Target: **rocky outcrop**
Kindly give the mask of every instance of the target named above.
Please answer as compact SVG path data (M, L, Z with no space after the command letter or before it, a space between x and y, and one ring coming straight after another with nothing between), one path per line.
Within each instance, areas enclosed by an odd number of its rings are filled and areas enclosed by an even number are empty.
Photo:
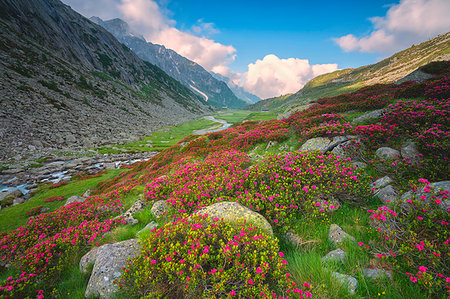
M168 207L165 201L166 200L159 200L154 203L151 209L151 213L157 218L159 217L168 211Z
M345 263L347 257L346 256L346 252L341 249L337 249L330 252L321 259L322 262L338 262Z
M89 298L97 295L100 298L112 298L118 289L118 285L114 283L114 280L120 279L123 272L123 268L127 265L127 259L135 257L140 253L141 248L136 239L132 239L121 242L112 244L106 244L90 252L81 259L80 266L81 271L87 271L89 264L94 264L92 272L85 293L85 297Z
M399 159L400 153L398 150L393 149L389 147L382 147L378 149L377 149L375 153L378 158L382 159L391 160L395 160Z
M159 67L169 75L203 98L210 104L217 107L241 108L247 104L237 97L224 82L215 78L200 65L180 55L174 51L163 46L148 42L138 33L132 31L127 23L120 19L115 19L104 21L97 17L93 17L90 19L110 32L121 42L130 48L142 59L151 63Z
M209 218L213 219L217 218L229 223L242 223L244 222L251 223L271 235L273 235L273 231L271 226L267 220L263 216L236 202L225 202L227 201L213 204L198 211L194 213L196 214L203 215L207 214Z
M93 147L105 144L132 141L160 127L186 121L212 109L198 96L152 64L143 61L101 27L89 21L58 0L48 0L44 2L36 0L6 0L0 2L1 19L0 26L0 71L3 79L0 83L0 97L2 101L0 108L0 160L15 155L19 152L30 153L47 149L58 149L82 147Z

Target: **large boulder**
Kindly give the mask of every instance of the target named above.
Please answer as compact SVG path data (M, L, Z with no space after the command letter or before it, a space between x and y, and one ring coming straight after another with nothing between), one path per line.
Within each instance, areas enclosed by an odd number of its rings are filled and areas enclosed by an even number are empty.
M375 154L376 154L376 156L382 159L389 160L395 160L399 159L400 152L397 150L393 149L389 147L382 147L378 149L377 150Z
M385 187L393 182L393 181L389 176L385 176L377 180L373 183L373 187L375 190L375 192L379 192L377 191L384 187Z
M355 238L344 231L342 228L335 224L331 224L329 231L328 237L329 241L336 245L338 245L348 239L348 240L355 241Z
M5 200L3 199L10 200L14 200L22 196L22 192L18 189L14 189L16 190L0 192L0 201Z
M414 142L412 142L407 145L401 148L401 156L404 158L412 160L419 160L420 158L420 153L417 146Z
M425 187L421 188L418 192L415 193L416 198L421 198L421 196L425 196L424 202L429 203L433 194L439 193L443 194L446 193L450 193L450 181L441 181L439 182L430 183L429 185L432 192L425 192ZM442 196L438 196L436 197L442 201L439 206L443 211L449 211L450 207L450 202L449 197L445 198ZM401 196L400 200L404 203L414 195L412 191L410 191L405 193Z
M159 200L154 203L151 209L151 213L157 218L159 217L168 211L168 207L165 201L166 200Z
M226 201L222 202L216 203L195 212L195 214L205 215L206 214L213 219L217 218L222 219L226 222L232 224L241 223L245 221L254 225L260 228L269 234L273 236L273 231L271 226L267 220L263 216L244 206L236 202L231 202Z
M389 185L382 188L374 195L376 196L385 204L396 201L396 200L398 196L398 191L391 185Z
M94 262L93 270L86 289L85 296L86 298L97 296L100 298L112 298L118 290L118 285L114 283L114 280L119 280L123 272L123 268L127 265L127 259L136 257L141 252L141 246L138 244L136 239L132 239L112 244L106 244L100 247L88 257L84 258L84 263L87 264ZM87 269L84 265L82 269ZM82 266L80 262L80 269Z
M318 138L313 138L308 140L301 146L300 151L313 151L317 150L323 152L325 152L329 145L330 145L331 141L329 138L323 137L316 137Z
M83 202L87 199L85 197L79 196L72 196L68 198L65 204L65 206L66 206L72 203L77 202Z

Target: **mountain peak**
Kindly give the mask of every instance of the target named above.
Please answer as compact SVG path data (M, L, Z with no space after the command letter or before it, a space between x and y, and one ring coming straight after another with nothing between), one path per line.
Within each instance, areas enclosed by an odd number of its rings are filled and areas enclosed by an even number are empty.
M123 20L119 18L110 19L105 21L100 18L96 16L94 16L88 19L92 20L91 21L103 27L103 28L107 28L107 30L117 38L119 37L132 36L146 42L145 38L140 34L137 33L133 30L131 28L128 23Z

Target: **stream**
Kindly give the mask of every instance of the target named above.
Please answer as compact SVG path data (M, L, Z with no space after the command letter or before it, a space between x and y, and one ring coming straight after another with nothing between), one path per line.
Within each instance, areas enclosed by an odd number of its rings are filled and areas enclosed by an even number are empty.
M220 131L229 128L232 124L227 122L227 121L221 119L217 119L213 116L205 116L204 119L212 121L218 123L218 125L211 127L203 129L198 130L194 130L192 134L195 135L201 135L205 134Z

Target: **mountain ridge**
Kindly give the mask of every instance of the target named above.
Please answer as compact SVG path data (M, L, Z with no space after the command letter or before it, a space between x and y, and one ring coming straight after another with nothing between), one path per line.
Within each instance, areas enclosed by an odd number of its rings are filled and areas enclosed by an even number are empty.
M231 90L226 83L215 78L200 65L180 55L176 52L161 45L151 43L146 41L142 35L133 32L130 26L124 21L118 18L104 21L98 17L89 18L110 32L121 42L131 49L142 59L158 66L169 75L204 98L210 104L216 107L241 108L247 104L237 97Z
M36 150L99 146L106 143L114 143L134 140L160 127L189 120L212 110L200 97L153 65L143 61L119 42L107 31L80 15L58 0L30 1L0 0L0 36L0 69L4 75L0 88L2 103L0 113L0 158L33 154Z
M274 103L274 99L267 99L245 108L251 110L260 110L270 106L271 109L284 108L289 109L289 106L300 104L307 104L309 101L324 97L334 96L339 94L353 91L365 86L381 83L393 83L405 77L420 67L430 62L442 60L443 61L450 60L450 32L436 36L436 37L396 53L384 59L377 63L356 68L345 69L317 76L311 80L301 89L280 103Z

